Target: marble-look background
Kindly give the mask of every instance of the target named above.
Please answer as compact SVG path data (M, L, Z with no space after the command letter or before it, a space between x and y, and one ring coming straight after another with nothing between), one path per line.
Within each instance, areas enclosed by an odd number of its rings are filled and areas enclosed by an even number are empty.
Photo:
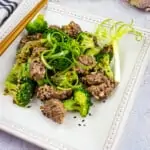
M118 146L117 150L150 150L150 101L149 103L150 97L150 65L148 64L143 80L139 89L139 93L138 93L136 101L130 115L129 119L127 123L122 137ZM56 0L55 3L58 3L72 8L81 9L92 13L98 15L106 17L111 17L118 20L130 21L133 17L136 23L136 24L142 27L150 28L150 14L148 13L144 13L142 12L127 6L122 3L121 4L121 0L59 0L61 1ZM4 131L0 131L0 150L42 150L42 149L15 137L3 132Z

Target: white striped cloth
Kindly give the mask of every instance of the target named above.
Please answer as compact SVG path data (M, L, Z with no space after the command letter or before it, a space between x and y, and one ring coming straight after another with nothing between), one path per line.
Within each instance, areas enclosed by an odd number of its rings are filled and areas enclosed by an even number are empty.
M21 0L0 0L0 26L5 22L8 17L12 14L17 7Z

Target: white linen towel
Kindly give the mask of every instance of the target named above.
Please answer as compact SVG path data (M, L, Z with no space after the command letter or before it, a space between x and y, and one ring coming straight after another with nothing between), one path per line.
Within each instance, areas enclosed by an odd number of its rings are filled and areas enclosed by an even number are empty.
M5 22L8 17L12 14L17 7L21 0L0 0L0 26Z

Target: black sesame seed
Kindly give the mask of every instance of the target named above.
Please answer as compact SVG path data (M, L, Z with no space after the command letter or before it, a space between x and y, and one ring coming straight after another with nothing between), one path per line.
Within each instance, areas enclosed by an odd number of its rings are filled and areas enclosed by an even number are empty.
M82 122L86 121L84 120L83 118Z
M91 112L90 114L89 112L89 116L92 116Z
M73 118L77 118L75 115Z
M78 124L78 126L81 126L81 124Z
M104 104L106 101L103 101Z
M27 106L27 108L31 108L31 106Z
M86 126L86 124L82 125L85 126Z

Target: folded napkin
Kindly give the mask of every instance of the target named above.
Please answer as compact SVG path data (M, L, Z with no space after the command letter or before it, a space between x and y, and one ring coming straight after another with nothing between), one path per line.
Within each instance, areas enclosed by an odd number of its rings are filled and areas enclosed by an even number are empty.
M0 26L5 22L8 17L12 14L17 7L21 0L0 0Z

